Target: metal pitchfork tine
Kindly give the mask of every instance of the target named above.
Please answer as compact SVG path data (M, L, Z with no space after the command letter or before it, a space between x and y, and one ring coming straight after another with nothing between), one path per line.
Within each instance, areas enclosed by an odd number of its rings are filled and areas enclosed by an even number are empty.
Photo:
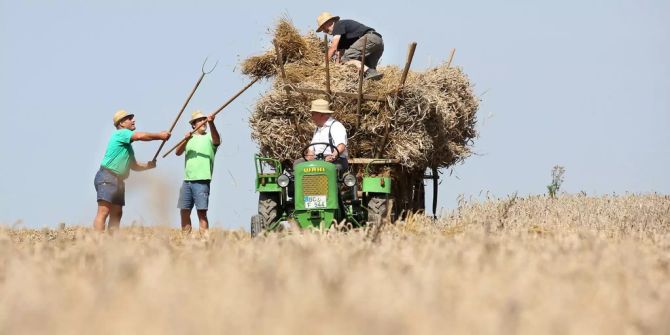
M178 121L195 92L199 86L205 75L209 74L215 69L218 64L218 59L212 68L207 71L205 70L205 66L207 62L208 58L207 56L202 65L201 70L201 75L183 105L172 124L168 132L172 132ZM153 158L152 161L156 161L157 158L161 150L166 142L167 141L163 140L160 145Z
M205 71L205 66L208 60L208 58L207 56L203 63L201 70L203 74L208 74L214 71L214 70L218 64L218 60L216 61L214 65L209 71Z

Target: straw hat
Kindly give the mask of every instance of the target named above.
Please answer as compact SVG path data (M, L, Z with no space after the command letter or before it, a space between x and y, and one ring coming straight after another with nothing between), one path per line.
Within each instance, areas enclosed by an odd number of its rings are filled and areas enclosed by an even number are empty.
M325 100L321 99L317 99L312 101L310 112L316 112L326 114L331 114L335 112L331 110L329 108L329 102Z
M115 127L119 125L118 124L122 119L131 116L129 117L133 117L135 115L133 114L128 114L126 110L121 109L116 111L113 117L113 123Z
M339 20L340 16L333 16L331 13L327 12L322 12L317 18L317 28L316 32L321 32L323 29L323 25L332 19L336 19Z
M196 121L203 118L208 118L199 110L195 110L197 111L192 112L192 116L190 121L188 122L192 124Z

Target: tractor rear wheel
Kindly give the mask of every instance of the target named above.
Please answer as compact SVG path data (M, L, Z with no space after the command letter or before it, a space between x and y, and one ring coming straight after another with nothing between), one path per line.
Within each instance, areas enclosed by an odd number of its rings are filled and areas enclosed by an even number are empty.
M258 209L258 213L262 220L262 229L268 226L277 219L281 215L279 206L280 198L280 193L260 193L259 196Z
M251 237L254 238L256 237L262 232L263 228L263 220L261 216L259 215L255 215L251 217L251 224L250 229Z
M381 220L387 216L388 206L388 196L384 194L375 195L370 196L367 204L368 218L368 224L374 223Z

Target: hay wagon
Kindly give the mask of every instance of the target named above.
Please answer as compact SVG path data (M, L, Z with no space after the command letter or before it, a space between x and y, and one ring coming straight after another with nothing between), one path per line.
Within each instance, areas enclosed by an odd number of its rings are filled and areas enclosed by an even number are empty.
M259 143L260 157L277 162L278 171L286 171L300 154L305 144L310 142L314 127L310 120L309 106L312 99L323 98L329 100L336 119L347 128L350 172L360 186L352 197L363 200L367 193L361 187L374 182L383 183L388 187L388 208L393 208L390 214L398 217L404 213L423 211L425 207L425 178L433 181L433 214L436 210L439 170L462 160L469 155L472 139L477 135L474 126L478 100L473 93L468 79L461 70L450 66L453 50L448 62L420 73L409 71L417 44L410 43L404 68L389 66L383 68L384 78L379 81L363 81L362 70L339 64L331 64L326 56L327 38L320 40L312 33L302 37L289 22L281 21L275 30L274 48L262 55L249 58L242 65L243 73L256 77L275 77L271 90L260 98L250 119L252 138ZM280 174L257 171L257 186L279 178ZM256 188L262 194L259 203L259 215L264 209L262 188ZM370 205L362 202L363 210Z

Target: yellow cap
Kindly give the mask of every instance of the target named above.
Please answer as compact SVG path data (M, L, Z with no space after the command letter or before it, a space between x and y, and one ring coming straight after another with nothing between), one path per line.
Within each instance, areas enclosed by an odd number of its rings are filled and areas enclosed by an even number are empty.
M192 116L190 121L188 122L192 124L196 121L196 120L204 118L208 118L199 110L195 110L197 111L192 112Z
M329 108L329 102L325 100L322 99L312 100L310 112L315 112L327 114L331 114L335 112L331 110Z
M331 13L327 12L322 12L317 18L317 28L316 32L321 32L323 29L323 25L332 19L338 19L341 17L337 16L333 16Z
M119 125L117 124L124 118L129 116L131 117L135 115L133 114L128 114L126 110L121 109L116 111L113 117L113 123L115 127Z

